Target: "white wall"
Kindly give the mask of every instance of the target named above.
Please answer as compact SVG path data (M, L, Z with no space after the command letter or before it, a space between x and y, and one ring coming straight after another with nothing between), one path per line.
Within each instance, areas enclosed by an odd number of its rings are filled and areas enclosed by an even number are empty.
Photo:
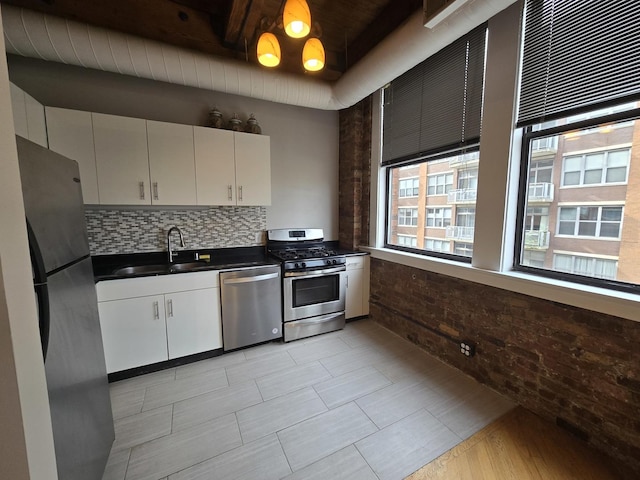
M0 152L0 221L3 226L0 230L0 426L0 478L16 480L55 480L57 476L47 390L40 343L26 232L24 210L15 141L6 58L0 55ZM4 51L4 38L0 18L0 50Z
M54 106L196 125L206 125L210 108L217 106L227 119L235 112L244 120L253 112L262 127L263 134L271 136L272 174L272 206L267 208L267 228L304 227L324 228L326 240L338 240L338 159L339 137L338 112L297 107L232 95L157 82L9 55L10 79L45 105Z

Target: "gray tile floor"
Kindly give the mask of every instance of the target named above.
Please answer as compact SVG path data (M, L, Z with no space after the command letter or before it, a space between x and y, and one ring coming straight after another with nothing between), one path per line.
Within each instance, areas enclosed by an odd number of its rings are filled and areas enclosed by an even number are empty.
M402 479L462 441L513 407L512 402L441 362L368 319L350 323L344 330L287 344L271 343L191 364L114 383L111 388L116 437L103 480L234 480L305 479L393 480Z

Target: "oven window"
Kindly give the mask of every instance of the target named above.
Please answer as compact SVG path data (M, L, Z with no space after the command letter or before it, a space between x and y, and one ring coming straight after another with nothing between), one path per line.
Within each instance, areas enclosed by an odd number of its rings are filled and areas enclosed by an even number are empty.
M302 278L293 280L292 284L293 302L293 308L316 304L320 304L339 300L339 275L328 275L324 276L311 278Z

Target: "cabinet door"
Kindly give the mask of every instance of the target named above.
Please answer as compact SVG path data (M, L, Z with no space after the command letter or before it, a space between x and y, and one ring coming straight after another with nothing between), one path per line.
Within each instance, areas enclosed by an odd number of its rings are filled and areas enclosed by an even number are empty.
M266 136L234 132L236 172L236 183L237 205L271 205L271 174L270 151L270 138Z
M45 107L49 145L50 149L78 162L80 173L84 204L99 204L98 181L96 167L92 119L90 112L50 107Z
M24 91L12 83L10 83L10 90L12 106L14 126L15 134L28 139L28 132L27 117L25 95Z
M146 125L146 121L142 119L92 113L98 183L101 204L151 205Z
M160 295L150 296L104 302L98 302L98 307L106 360L107 372L111 373L167 360L167 342L164 303L164 296Z
M236 189L234 151L234 137L233 132L209 128L194 126L194 138L196 177L197 205L236 205Z
M346 299L345 312L345 317L348 319L364 315L363 310L363 293L364 289L363 280L363 269L361 268L348 270L346 273L347 277Z
M48 149L47 132L44 106L29 94L25 92L25 104L27 120L28 136L29 140L42 146Z
M188 125L184 125L153 121L147 121L147 132L149 155L149 164L152 198L152 205L196 205L196 197L193 127Z
M215 349L222 347L220 303L219 299L220 291L218 287L199 290L175 293L165 295L167 334L169 358L176 358Z

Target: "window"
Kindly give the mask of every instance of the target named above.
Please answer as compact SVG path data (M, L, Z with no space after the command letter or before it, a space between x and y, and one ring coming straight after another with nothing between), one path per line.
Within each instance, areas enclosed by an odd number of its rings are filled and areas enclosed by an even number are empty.
M618 259L612 259L595 258L587 256L572 254L554 254L553 261L555 270L563 272L586 276L612 280L616 278L616 274L618 266Z
M563 166L562 186L593 185L612 183L626 183L630 156L630 148L616 150L595 152L579 155L568 155L564 157Z
M425 241L425 248L432 251L446 253L450 252L450 242L448 241L436 239L431 239L427 238Z
M418 208L399 208L398 213L398 226L417 226L418 214Z
M443 195L449 193L452 187L453 183L453 173L447 173L445 174L433 175L429 176L427 181L428 183L427 195Z
M399 181L399 198L413 197L417 197L419 192L419 178L410 178L408 179L403 179Z
M386 173L387 191L385 247L407 247L407 240L400 235L414 234L407 227L419 227L428 238L423 238L418 232L415 247L426 254L470 262L469 250L464 250L463 258L455 257L451 234L457 233L453 220L457 205L475 206L484 84L484 61L486 54L487 24L482 24L420 64L393 80L382 90L382 166ZM461 181L468 189L456 196L454 189ZM472 237L462 236L466 243L471 243Z
M552 183L552 175L554 159L546 159L542 160L532 161L531 166L529 172L529 181L530 185L540 183ZM555 139L557 137L549 137ZM535 144L533 148L535 149Z
M620 234L620 226L622 219L622 215L623 207L597 207L560 207L558 231L558 235L583 236L614 238L618 238Z
M403 246L412 247L416 247L417 245L417 238L416 236L404 235L400 235L399 233L398 238L398 245Z
M449 226L451 223L451 208L427 208L427 219L426 226L429 227L440 227L440 228Z
M455 242L454 254L462 256L471 257L472 257L473 249L473 244L469 243Z

